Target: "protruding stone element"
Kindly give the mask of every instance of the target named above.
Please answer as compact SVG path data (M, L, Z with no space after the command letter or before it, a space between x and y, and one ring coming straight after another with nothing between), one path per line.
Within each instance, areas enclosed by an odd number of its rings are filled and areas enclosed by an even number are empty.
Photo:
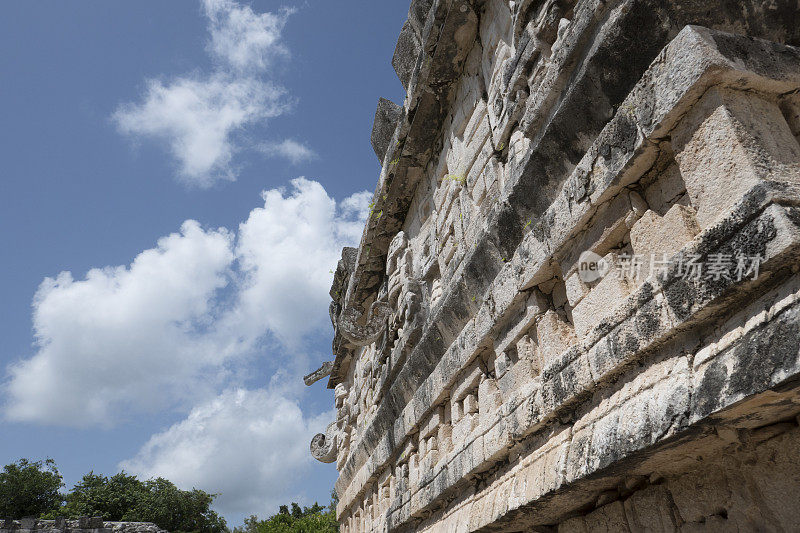
M433 0L412 0L408 15L408 19L416 31L421 37L427 17L433 3Z
M325 361L319 369L305 376L304 377L304 382L308 387L323 378L329 376L333 368L333 361Z
M575 332L580 339L593 327L620 305L635 287L637 281L641 281L645 272L642 271L642 266L632 258L627 260L634 263L629 271L624 271L619 265L622 260L619 254L611 252L603 258L611 266L611 270L591 290L572 311Z
M374 151L380 161L383 161L399 120L402 116L403 108L388 99L380 98L378 104L375 114L371 136L371 143Z
M641 219L634 224L630 232L631 244L634 254L643 258L648 262L653 254L658 259L669 258L695 237L700 230L694 216L694 209L678 204L674 204L663 217L651 210L646 211Z
M709 90L683 120L673 135L676 157L701 228L705 228L727 212L746 190L762 179L800 183L800 148L778 106L772 102L747 92L715 89Z
M337 430L336 423L334 422L328 425L325 433L319 433L314 436L310 444L310 450L313 457L317 460L324 463L331 463L336 461L337 453Z
M408 240L405 233L400 231L390 243L387 258L388 298L390 305L395 305L397 301L404 283L408 281L411 277L413 265L413 256L411 252L408 248Z
M800 13L800 5L772 12L756 1L695 3L684 1L442 0L433 3L423 28L420 14L408 18L425 51L414 52L403 116L388 148L357 257L342 298L334 297L336 363L328 386L335 386L336 425L315 439L316 455L335 462L339 472L337 518L343 533L374 531L686 531L762 529L796 531L800 448L800 340L800 180L796 180L800 129L795 96L800 85L800 47L800 30L783 21ZM385 302L391 309L383 335L370 303ZM714 468L721 473L719 498L700 483ZM646 259L669 257L656 276L647 277ZM341 315L360 342L356 347L337 326ZM587 269L587 251L606 259L601 268Z
M357 309L348 307L343 310L338 320L339 330L344 337L357 346L365 346L371 344L377 340L383 332L386 326L386 320L391 312L391 308L388 303L381 301L377 301L372 303L363 326L360 322L362 315Z
M408 19L403 26L396 47L392 61L392 65L400 80L404 88L408 90L410 81L417 64L418 58L422 50L419 36Z

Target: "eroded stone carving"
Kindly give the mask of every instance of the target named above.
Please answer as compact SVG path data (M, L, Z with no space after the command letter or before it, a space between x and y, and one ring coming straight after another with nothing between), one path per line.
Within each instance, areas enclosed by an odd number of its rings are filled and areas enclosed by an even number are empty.
M308 387L321 379L330 375L333 367L333 361L328 361L323 363L321 367L315 371L305 376L304 377L304 382Z
M386 320L391 312L391 307L387 302L377 301L371 304L365 320L365 324L360 324L363 314L353 307L345 307L339 316L337 322L341 333L344 337L357 346L365 346L373 343L381 336L386 327Z
M398 351L407 350L417 339L419 330L422 326L423 320L421 314L423 310L424 290L423 284L413 277L414 268L413 255L407 236L404 232L399 232L390 244L387 260L387 286L388 300L394 311L391 317L389 330L392 334L387 338L389 345L384 347L395 353L395 360L401 360Z
M336 460L341 531L637 531L655 523L665 530L736 529L747 523L738 502L774 530L798 530L797 517L741 492L735 501L691 486L701 481L686 471L700 454L710 465L733 449L754 459L730 464L730 479L745 476L769 493L796 474L785 460L778 471L758 448L781 434L786 449L798 450L795 418L800 414L800 286L797 263L800 252L800 147L796 93L800 92L800 51L779 42L800 43L800 32L770 14L756 0L736 0L748 9L729 9L729 2L566 0L484 1L451 0L433 3L423 33L412 24L420 43L402 48L410 73L406 105L374 200L394 215L368 222L346 297L336 300L331 313L336 326L344 314L360 344L337 356L342 369L333 379L338 420L316 439L320 455ZM615 277L631 253L681 261L741 254L762 257L760 274L752 279L681 277L678 265L656 277L652 263L635 279ZM581 279L578 258L590 250L612 267L614 274L601 279ZM471 6L481 5L477 29L466 21ZM359 313L377 299L386 307ZM708 509L691 500L708 497ZM745 32L774 42L742 37Z
M328 425L325 433L319 433L314 436L310 444L310 450L313 457L317 460L324 463L331 463L336 461L337 453L337 440L338 434L336 421Z

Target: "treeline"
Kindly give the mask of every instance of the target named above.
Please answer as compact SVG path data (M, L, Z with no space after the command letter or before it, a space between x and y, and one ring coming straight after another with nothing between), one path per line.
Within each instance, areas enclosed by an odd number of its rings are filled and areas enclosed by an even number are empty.
M301 507L296 503L291 503L291 509L285 505L280 506L278 513L264 520L260 520L254 515L246 519L244 526L235 528L233 533L334 533L339 531L335 510L337 499L334 492L329 507L324 507L316 503L310 507Z
M53 460L31 462L23 458L16 462L5 466L0 474L0 518L36 517L46 519L59 517L74 518L81 516L101 517L108 521L120 521L151 522L170 532L220 533L228 530L224 519L210 508L215 496L198 489L189 491L179 489L171 482L160 477L143 481L124 472L109 477L88 473L66 494L62 493L63 479Z
M0 473L0 519L31 517L50 519L59 517L76 518L81 516L100 517L107 521L151 522L170 532L215 533L230 532L224 519L210 508L216 495L196 489L183 491L166 479L158 478L143 481L132 475L122 472L110 477L88 473L68 493L62 493L63 479L52 459L36 462L21 459L16 462L6 465ZM336 499L334 494L327 508L316 503L310 507L301 507L294 502L289 506L281 506L278 513L261 521L254 515L245 520L245 525L233 529L233 533L331 533L339 531L335 513Z

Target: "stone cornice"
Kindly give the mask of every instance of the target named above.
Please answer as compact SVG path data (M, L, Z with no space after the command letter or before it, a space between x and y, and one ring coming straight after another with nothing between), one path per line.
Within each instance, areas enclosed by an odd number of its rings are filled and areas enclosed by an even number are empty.
M420 50L415 59L415 65L409 75L407 93L401 116L385 154L379 181L371 205L370 212L358 250L354 273L350 278L342 306L366 311L365 306L377 293L384 276L386 256L391 239L402 229L414 192L428 162L434 154L434 148L450 106L452 86L461 76L465 59L475 41L478 19L475 6L468 0L436 0L431 7L420 36L413 24L408 23L404 26L398 48L405 42L419 40L410 50L400 50L396 53L411 53ZM340 350L336 355L328 387L332 388L343 379L352 351Z
M511 260L501 270L491 269L492 279L476 284L475 265L487 245L501 240L502 218L498 211L520 209L516 188L525 186L526 176L518 176L510 185L497 207L479 247L471 252L456 273L451 290L443 297L444 305L437 309L417 348L379 408L386 412L379 415L343 469L337 488L342 496L341 511L390 458L399 446L447 386L442 377L454 373L444 367L453 363L443 353L475 351L494 330L476 327L462 331L470 316L480 316L486 306L493 308L491 323L500 322L520 291L542 281L552 257L580 227L582 219L589 216L590 206L605 202L614 195L637 170L653 140L666 135L685 109L698 99L711 86L722 85L738 90L759 90L778 95L800 85L800 54L796 48L691 27L684 30L655 60L620 108L621 112L604 129L584 156L583 161L564 184L556 201L527 232L512 244ZM603 145L613 141L614 135L632 128L637 132L635 144L614 151L601 168L587 174L586 168L594 168L591 162L599 156ZM484 286L492 301L472 309L469 302L472 293L483 298ZM613 327L607 324L598 327L586 342L595 343ZM581 203L574 193L577 180L588 193ZM414 381L419 386L409 398L402 390ZM776 66L775 57L783 58L784 64ZM438 365L445 370L433 373ZM560 379L557 371L552 379Z

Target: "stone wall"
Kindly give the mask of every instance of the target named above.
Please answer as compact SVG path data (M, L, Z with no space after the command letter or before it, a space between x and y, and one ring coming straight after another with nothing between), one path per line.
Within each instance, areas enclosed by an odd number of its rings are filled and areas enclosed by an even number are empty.
M338 464L338 515L343 531L638 531L797 530L796 519L781 509L798 502L796 458L800 387L800 48L800 6L795 2L644 0L515 1L414 0L392 61L408 94L402 106L380 101L371 140L383 167L359 249L345 249L331 288L334 359L306 382L330 373L329 387L334 388L337 419L311 443L315 458ZM703 484L714 478L715 492Z
M154 524L145 522L119 522L105 521L100 517L83 517L73 520L62 519L50 520L42 520L30 518L19 520L8 520L0 521L0 533L121 533L168 533Z

